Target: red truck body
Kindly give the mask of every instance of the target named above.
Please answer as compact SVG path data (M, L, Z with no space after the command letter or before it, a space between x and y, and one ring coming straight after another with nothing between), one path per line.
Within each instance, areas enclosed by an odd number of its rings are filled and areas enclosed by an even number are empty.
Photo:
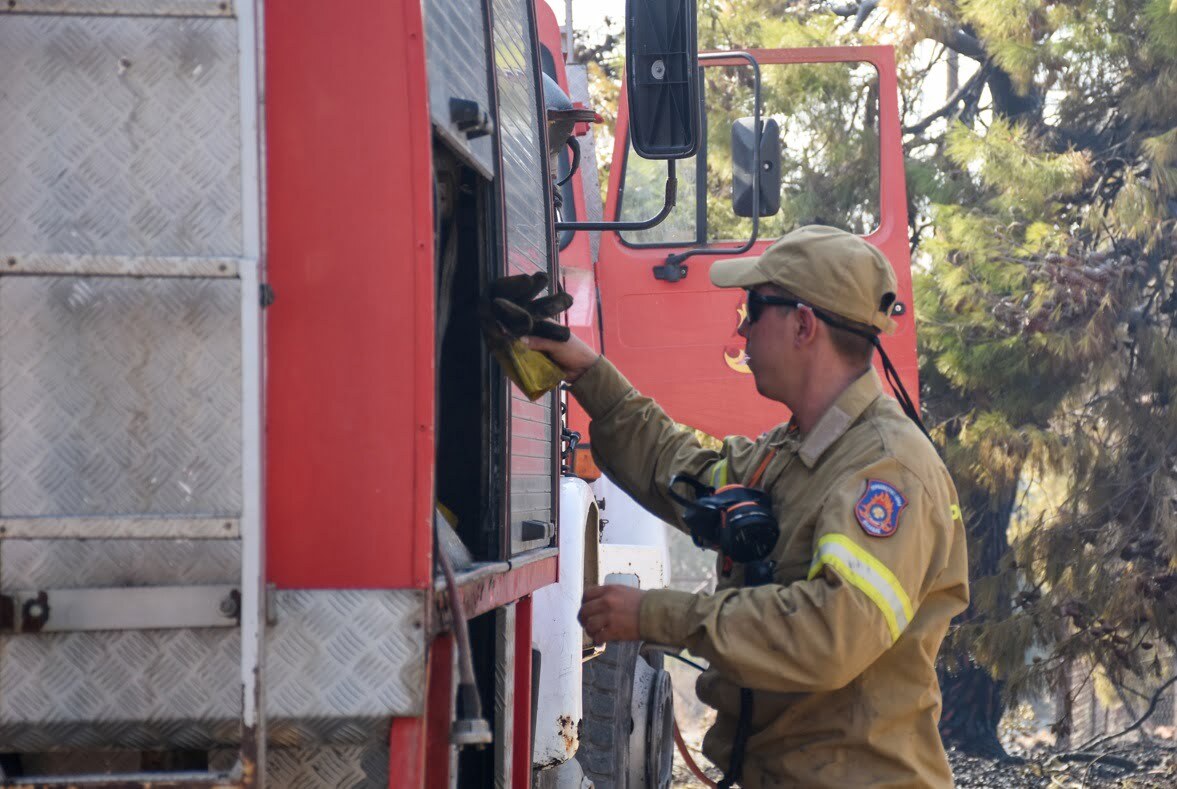
M567 580L591 584L604 580L601 502L577 479L583 512L563 514L561 426L587 434L586 416L571 400L562 423L559 394L530 403L495 371L468 323L471 382L442 353L444 243L476 226L486 254L462 271L480 295L489 278L522 271L550 271L576 299L567 323L679 421L715 436L761 433L789 415L759 395L738 362L741 295L709 285L709 257L692 258L690 277L673 283L655 279L650 270L682 246L628 244L616 231L577 231L561 249L554 218L540 75L544 48L559 86L569 91L559 28L548 4L529 0L352 0L346 4L113 0L109 14L75 1L6 14L9 50L53 74L93 71L117 90L161 83L158 105L195 96L217 79L241 165L216 175L241 200L245 242L229 249L143 248L133 231L124 247L60 254L59 227L85 224L60 200L65 217L12 256L6 275L128 282L127 292L150 303L156 278L180 290L206 277L220 287L243 285L225 315L246 325L217 338L229 361L215 371L221 390L239 393L238 415L213 425L234 457L199 460L246 470L228 481L226 513L129 507L115 512L72 511L0 512L6 526L43 530L47 513L77 540L93 539L84 529L134 526L141 541L200 553L212 544L244 553L239 572L208 559L215 577L183 582L166 561L102 584L113 600L136 586L169 589L183 621L143 623L90 606L86 626L51 634L0 627L0 660L10 661L9 638L64 661L51 639L76 639L101 666L123 637L152 645L200 641L186 659L231 652L240 629L243 698L209 710L170 709L141 721L137 698L124 699L130 712L101 705L89 720L43 703L6 735L5 754L88 746L144 754L150 749L201 752L208 767L239 744L229 732L242 720L241 774L208 776L186 785L253 787L264 764L268 682L259 649L287 683L271 698L284 768L317 786L331 785L314 760L359 761L378 752L388 787L529 786L533 776L533 713L538 716L536 591ZM880 183L878 228L866 238L886 253L899 276L901 302L912 305L895 67L891 49L876 47L753 52L762 64L869 61L877 70ZM495 748L454 756L456 597L470 624L484 704L494 706ZM474 478L461 534L475 556L454 589L438 577L435 527L452 463ZM457 64L467 43L463 30L479 38L486 72L474 74L491 127L466 136L439 105L438 86L459 88L470 75L442 72L438 51ZM354 667L334 655L353 652L397 672L403 695L364 703L377 692L339 681L337 707L301 696ZM295 616L305 610L343 611L357 621L379 607L410 613L396 632L322 634ZM910 393L917 393L913 313L908 309L886 345ZM138 107L130 100L93 109L100 133L140 143ZM604 219L618 218L628 138L623 91ZM171 43L152 70L110 55L123 43L166 38ZM126 661L133 672L148 666L144 697L167 693L170 678L151 649ZM238 682L233 657L224 675L193 680L197 702ZM163 399L136 390L136 406L111 418L112 436ZM89 55L71 61L27 31L38 24ZM176 322L156 317L126 332L150 349L152 332L178 331ZM230 591L218 616L198 608L200 584ZM569 580L557 571L573 539L587 558ZM570 214L587 218L586 178L575 173ZM43 193L54 187L39 164L16 173ZM32 91L0 96L0 111L28 93L31 118L45 111ZM48 600L77 599L68 578L53 581ZM46 365L48 377L86 388L65 366ZM213 346L198 336L179 356L198 360ZM466 453L459 428L485 419ZM53 740L63 714L76 741ZM575 628L571 661L590 656ZM482 19L460 19L446 11L470 6ZM465 391L484 398L451 413ZM200 397L186 389L171 417ZM66 470L88 485L89 465ZM570 721L568 754L576 749L577 721ZM5 602L35 590L3 588ZM204 296L198 292L189 305L197 321ZM90 739L94 722L104 724L101 743ZM69 134L95 134L82 119ZM52 534L46 552L59 550L62 534ZM44 133L64 150L67 134ZM116 550L135 553L118 533ZM178 532L152 534L159 521ZM70 324L67 341L87 334ZM260 276L262 310L252 297Z

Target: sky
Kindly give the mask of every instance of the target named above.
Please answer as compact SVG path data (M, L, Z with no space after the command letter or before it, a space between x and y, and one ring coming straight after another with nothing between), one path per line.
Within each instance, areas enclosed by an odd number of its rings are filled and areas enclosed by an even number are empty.
M605 17L620 19L624 17L625 9L625 0L572 0L573 25L577 31L591 31L601 26ZM565 18L566 0L545 0L553 10L558 21L563 26Z

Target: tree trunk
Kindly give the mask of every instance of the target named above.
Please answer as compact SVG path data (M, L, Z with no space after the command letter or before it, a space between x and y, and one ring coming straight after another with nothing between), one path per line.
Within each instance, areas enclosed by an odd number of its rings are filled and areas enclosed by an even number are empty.
M1004 758L1008 757L998 737L998 728L1004 709L1001 696L1002 683L996 681L981 667L969 661L961 670L950 674L942 670L938 671L944 702L944 708L940 723L940 735L945 746L969 755L991 758Z
M943 699L940 733L945 746L969 755L997 758L1008 757L998 737L998 726L1004 711L1001 683L993 679L988 672L965 655L955 655L959 670L949 672L941 668L938 673ZM1016 484L992 497L979 490L968 497L969 507L966 511L970 556L970 578L974 580L999 573L1001 559L1009 547L1007 533L1016 494ZM984 617L971 606L957 618L956 623L983 624ZM1002 619L1009 606L1007 600L1000 600L998 617Z

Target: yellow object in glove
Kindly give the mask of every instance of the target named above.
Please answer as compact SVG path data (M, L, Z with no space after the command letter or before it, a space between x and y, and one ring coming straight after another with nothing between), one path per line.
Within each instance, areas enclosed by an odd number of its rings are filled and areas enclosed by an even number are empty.
M484 335L490 349L508 377L533 401L556 388L563 380L563 371L545 355L528 348L519 341L522 336L533 335L564 341L570 336L569 328L550 319L571 306L572 298L561 290L549 296L539 296L549 283L546 273L539 272L500 278L490 285L489 297L483 300L480 310Z
M523 392L533 402L542 396L558 387L563 378L563 372L546 355L528 348L518 339L492 343L491 350L506 374Z

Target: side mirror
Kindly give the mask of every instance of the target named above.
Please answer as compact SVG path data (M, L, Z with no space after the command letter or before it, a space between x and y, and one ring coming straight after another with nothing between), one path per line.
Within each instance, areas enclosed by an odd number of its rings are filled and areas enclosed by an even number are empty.
M699 145L698 71L697 67L696 0L626 0L626 71L629 117L630 142L638 156L648 159L679 159L694 156Z
M762 122L759 151L756 151L756 135L753 117L736 119L732 127L732 197L734 212L739 217L751 217L753 213L753 190L759 182L759 215L763 217L775 215L781 209L781 168L780 130L777 121L771 118Z

